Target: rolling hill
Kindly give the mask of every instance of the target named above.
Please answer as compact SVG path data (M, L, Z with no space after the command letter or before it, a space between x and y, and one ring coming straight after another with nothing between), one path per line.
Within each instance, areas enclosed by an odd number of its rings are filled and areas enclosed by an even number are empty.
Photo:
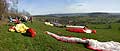
M120 17L120 13L112 13L100 12L94 12L92 13L70 13L58 14L54 14L42 15L31 15L34 17L41 17L45 16L52 17L65 17L68 16L66 17L76 16L80 16L87 17L85 16L96 17L100 17L98 16L103 17Z
M120 28L119 23L113 23L112 25L112 29L105 29L106 27L106 25L104 24L91 25L90 23L89 27L92 29L96 29L97 30L97 34L91 34L75 33L69 32L65 30L65 28L52 27L50 26L44 25L44 23L39 21L35 21L32 23L25 23L26 25L27 26L32 28L36 30L37 34L36 37L33 38L25 36L20 33L12 32L8 32L8 27L10 26L5 25L1 27L0 28L0 51L92 51L92 50L85 48L86 47L82 44L67 43L59 41L58 41L50 36L45 34L44 32L47 31L49 31L57 34L61 36L72 36L80 38L91 38L96 39L100 41L115 41L120 42L120 30L119 30Z

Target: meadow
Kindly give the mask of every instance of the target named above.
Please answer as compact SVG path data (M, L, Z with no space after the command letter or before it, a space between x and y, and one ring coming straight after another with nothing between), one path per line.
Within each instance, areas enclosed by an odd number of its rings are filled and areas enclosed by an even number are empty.
M44 33L45 31L49 31L57 34L61 36L72 36L80 38L88 38L92 39L90 38L95 39L101 41L113 41L120 42L120 23L112 23L111 26L113 28L109 29L107 28L106 24L90 24L88 25L90 29L94 29L97 30L97 33L95 34L77 33L69 32L64 29L66 28L61 28L48 26L43 23L45 22L37 21L33 21L33 23L27 22L29 23L25 23L25 25L31 28L35 29L36 33L37 33L36 37L32 38L27 36L22 35L21 33L13 32L9 32L8 30L9 26L8 25L4 25L0 27L0 51L92 51L92 50L85 48L86 47L82 44L71 43L67 43L59 41L58 41L52 37Z

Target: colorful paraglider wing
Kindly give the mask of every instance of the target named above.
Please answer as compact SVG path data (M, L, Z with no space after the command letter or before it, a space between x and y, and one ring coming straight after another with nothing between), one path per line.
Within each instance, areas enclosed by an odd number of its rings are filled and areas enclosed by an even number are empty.
M28 31L26 33L30 35L31 37L35 37L36 33L34 29L30 28L26 30Z
M73 43L89 43L85 40L80 38L72 37L59 36L53 33L46 31L46 34L50 35L56 39L60 41Z
M80 28L68 28L65 30L72 32L82 33L86 33L84 31L84 29Z
M90 50L101 51L120 51L120 43L118 42L111 41L107 42L100 42L96 40L92 39L88 39L84 38L83 39L74 37L71 37L59 36L53 33L47 31L46 34L50 35L56 39L60 41L67 42L73 42L71 43L75 42L79 42L82 43L87 44L87 48L92 49Z
M86 26L70 26L68 25L65 27L70 28L84 28Z
M27 29L30 29L22 23L19 24L17 24L15 28L17 32L25 33Z
M104 51L120 51L120 43L118 42L111 41L107 42L100 42L96 40L92 39L88 39L89 43L88 42L87 48L94 50L95 50L99 51L97 50L101 51L99 50Z
M45 24L51 26L55 26L49 22L45 22Z
M96 31L96 30L87 29L83 28L66 28L67 31L80 33L94 33L95 35Z
M15 26L10 26L8 30L8 31L13 32L15 32Z

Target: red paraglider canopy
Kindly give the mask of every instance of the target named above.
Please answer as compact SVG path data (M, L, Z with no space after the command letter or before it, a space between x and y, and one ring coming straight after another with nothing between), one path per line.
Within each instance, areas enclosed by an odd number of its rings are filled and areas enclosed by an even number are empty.
M66 28L67 31L80 33L92 33L96 34L96 30L92 30L87 28Z
M26 30L28 31L26 33L30 35L31 37L35 37L36 33L34 29L30 28Z

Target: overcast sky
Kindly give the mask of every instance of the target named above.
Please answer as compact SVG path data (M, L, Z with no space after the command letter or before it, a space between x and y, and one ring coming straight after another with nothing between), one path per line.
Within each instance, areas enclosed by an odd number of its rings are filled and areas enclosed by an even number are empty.
M94 12L117 12L118 13L119 12L120 14L120 0L19 0L19 6L18 4L19 10L20 10L24 9L25 10L29 12L31 13L29 14L36 15L41 15L48 14L63 13L79 13Z

